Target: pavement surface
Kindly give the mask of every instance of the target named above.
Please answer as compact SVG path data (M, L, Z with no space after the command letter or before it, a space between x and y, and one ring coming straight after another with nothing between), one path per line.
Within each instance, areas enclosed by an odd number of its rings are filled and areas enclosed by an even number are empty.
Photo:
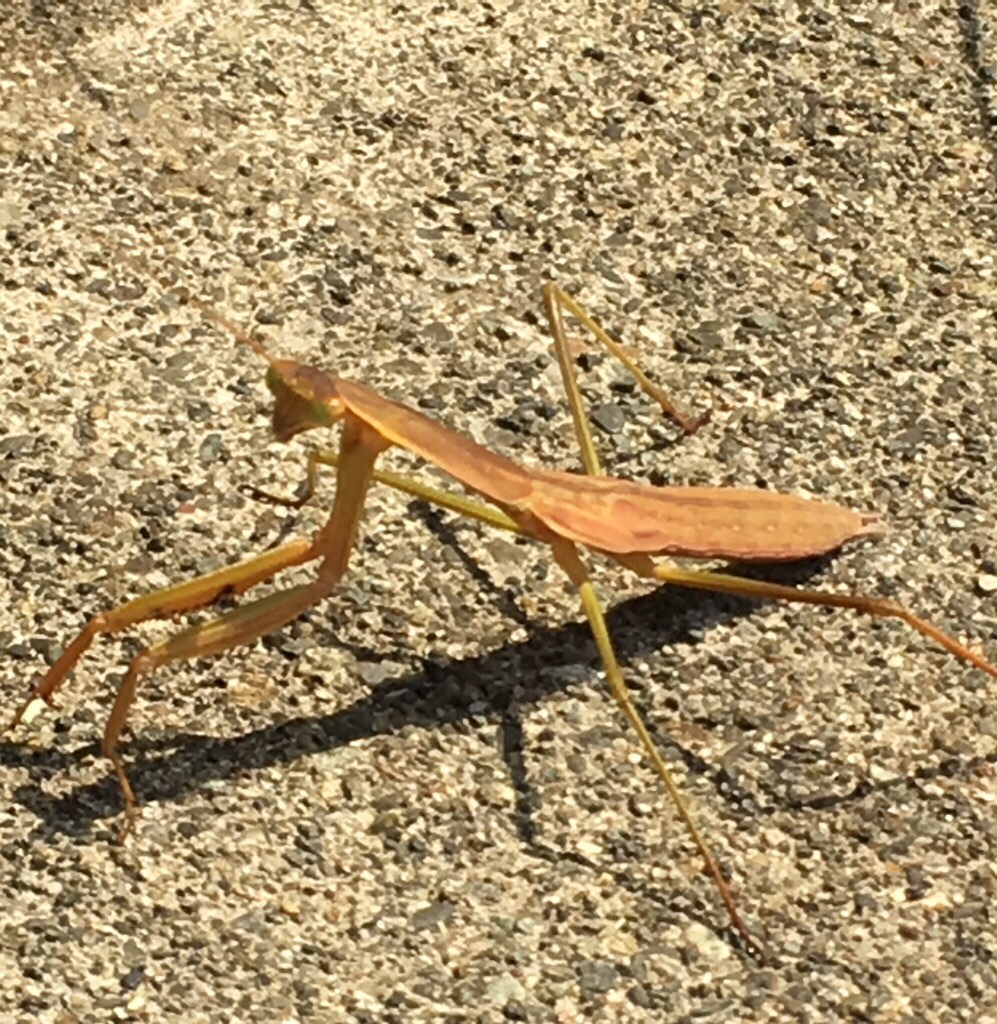
M893 596L997 659L997 402L994 10L981 3L719 4L570 0L546 3L121 0L15 3L0 13L0 688L9 711L94 612L314 530L332 505L331 473L313 505L296 512L249 499L247 485L293 492L312 434L286 448L270 443L261 361L153 279L167 276L233 321L258 328L275 351L363 380L527 464L577 469L578 456L538 297L543 280L557 278L630 347L686 409L715 408L711 424L686 439L607 357L580 349L579 364L609 470L655 483L740 484L821 496L886 517L891 532L827 559L770 573L779 580ZM142 681L122 749L143 810L132 836L117 844L123 800L98 743L127 659L175 626L155 622L94 644L50 711L0 741L0 1022L323 1022L997 1021L997 683L896 622L647 586L592 559L627 679L768 956L746 951L611 698L574 595L543 549L379 488L371 495L351 573L333 598L269 638L221 657L171 666Z

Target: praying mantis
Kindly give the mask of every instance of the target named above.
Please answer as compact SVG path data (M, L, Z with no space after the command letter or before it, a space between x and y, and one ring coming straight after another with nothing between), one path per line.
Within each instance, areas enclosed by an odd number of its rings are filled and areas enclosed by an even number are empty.
M267 362L266 382L274 400L272 426L276 440L283 443L308 430L342 424L338 451L318 449L308 453L305 486L298 499L282 499L257 491L261 499L299 506L314 498L320 465L336 468L336 488L331 514L318 532L194 579L149 593L94 616L49 668L11 722L12 729L48 704L98 635L118 633L150 619L171 618L235 598L291 567L317 562L315 578L240 605L207 622L177 632L133 657L118 691L103 734L102 751L112 765L125 801L124 834L135 819L139 806L117 746L141 678L170 662L208 657L251 642L284 626L331 594L346 573L369 488L378 482L493 527L544 543L577 592L597 648L613 698L634 731L695 846L735 929L750 949L758 946L739 912L731 890L628 691L610 639L604 612L579 549L586 548L649 580L745 597L846 608L873 616L898 618L954 655L997 679L997 668L968 647L893 601L859 595L823 592L658 562L659 556L762 562L792 561L827 554L849 542L883 532L879 518L824 501L761 490L724 487L655 486L603 475L575 372L564 317L573 316L631 373L643 392L690 434L706 420L681 413L614 339L560 285L546 283L543 299L585 474L524 467L444 425L361 384L296 361L273 356L261 341L190 295L190 302ZM396 445L436 466L476 497L460 495L375 467L379 456Z

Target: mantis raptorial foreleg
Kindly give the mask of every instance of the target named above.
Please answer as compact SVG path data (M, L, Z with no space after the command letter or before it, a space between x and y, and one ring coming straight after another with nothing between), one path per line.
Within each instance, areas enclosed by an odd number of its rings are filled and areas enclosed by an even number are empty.
M49 702L85 652L98 636L114 634L146 621L177 616L209 606L226 597L238 596L255 586L269 580L283 570L306 563L320 556L311 540L299 539L265 553L224 568L137 598L94 616L45 674L14 718L12 727L21 720L36 701Z
M372 480L374 461L389 444L360 421L347 420L343 429L334 507L326 524L311 541L299 540L241 563L137 599L94 618L47 673L10 725L14 728L36 700L48 700L98 634L118 631L146 620L179 614L215 603L227 594L238 595L287 568L321 558L317 577L313 582L282 590L232 610L208 622L188 628L139 653L129 665L118 692L104 732L101 751L111 760L125 799L127 830L138 806L117 746L141 677L170 662L211 656L241 646L280 628L326 597L335 588L347 568L367 490Z

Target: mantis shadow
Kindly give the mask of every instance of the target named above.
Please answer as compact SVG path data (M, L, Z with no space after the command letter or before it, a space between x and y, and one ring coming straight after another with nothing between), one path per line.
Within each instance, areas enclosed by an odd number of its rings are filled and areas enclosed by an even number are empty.
M411 727L431 729L465 721L485 719L499 723L501 747L515 792L514 825L526 851L546 861L569 860L590 871L607 871L607 866L539 840L533 814L539 799L530 783L520 712L577 683L577 674L557 671L565 666L592 665L593 683L598 659L587 623L536 627L526 640L468 658L425 661L420 669L379 683L366 695L323 716L284 720L227 739L180 731L157 737L136 736L123 750L143 801L173 801L212 784ZM8 741L0 744L0 765L28 767L36 778L15 790L14 799L39 819L27 841L44 842L60 834L85 842L103 841L109 833L93 827L99 819L114 815L121 807L120 790L112 772L63 796L47 794L41 780L68 772L83 754L101 758L98 742L71 750L25 748ZM606 616L623 663L672 643L692 641L705 624L708 629L755 612L757 601L663 586L613 606ZM735 822L793 809L821 810L864 798L872 792L913 785L938 775L952 776L967 770L963 761L920 769L913 778L902 777L879 783L863 781L846 792L789 801L781 791L746 790L726 767L707 763L652 726L656 740L667 757L682 759L690 774L707 778L729 805ZM691 917L716 930L679 889L664 893L622 869L608 867L618 883L664 913ZM792 584L806 582L828 559L765 568L764 577ZM761 574L758 569L744 569L742 575Z
M420 670L377 684L367 695L323 717L293 718L225 739L182 731L155 737L135 736L121 747L143 801L172 801L208 785L413 726L427 730L482 717L500 723L502 749L517 796L514 824L527 844L536 838L531 808L537 803L527 773L520 711L576 684L577 675L556 671L569 665L596 665L598 660L587 624L574 622L558 626L534 628L526 640L483 654L455 660L425 660ZM606 617L623 663L670 644L695 641L695 632L737 619L754 611L758 602L745 599L663 586L613 606ZM111 815L122 806L118 785L110 770L105 778L60 796L47 795L36 781L16 789L15 800L38 817L42 832L86 836L98 819ZM743 816L763 811L757 796L744 791L725 768L708 764L652 726L665 755L680 758L691 773L709 776L720 793ZM70 752L53 749L32 749L7 741L0 744L0 765L28 766L37 777L47 778L66 771L84 755L100 756L97 742ZM765 566L765 577L795 584L808 580L828 559L816 559L779 567Z
M557 672L560 666L598 663L598 656L586 623L569 623L557 627L537 627L526 640L481 655L455 660L425 660L421 669L378 684L368 694L324 716L286 720L225 739L181 731L155 737L137 736L122 748L143 802L175 801L208 785L410 727L434 728L482 718L500 723L501 750L516 794L512 820L526 852L546 862L569 861L592 873L609 871L620 886L631 891L659 914L695 920L717 932L716 926L682 888L662 892L626 870L592 861L563 843L564 848L540 841L533 815L539 801L529 779L520 710L578 683L578 673ZM71 835L76 842L91 843L109 839L109 832L95 823L122 808L119 785L111 772L62 796L47 793L39 779L64 774L84 755L102 759L97 741L72 751L22 748L8 742L0 744L0 764L28 766L36 779L14 791L14 799L39 819L27 838L29 843L44 843L59 835ZM607 620L623 659L666 643L692 639L693 617L697 629L746 615L754 602L713 594L692 601L674 588L659 587L648 594L619 603L608 612ZM677 754L696 772L707 773L713 769L658 733L657 740L667 754ZM495 587L483 573L477 582ZM364 650L345 644L363 658Z

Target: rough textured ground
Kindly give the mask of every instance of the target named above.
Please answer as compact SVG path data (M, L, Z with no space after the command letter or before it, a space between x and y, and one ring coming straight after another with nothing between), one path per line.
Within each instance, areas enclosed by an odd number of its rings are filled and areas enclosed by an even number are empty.
M718 4L567 0L550 3L112 0L12 2L0 21L0 277L0 688L10 708L92 612L252 552L319 523L333 491L299 514L250 502L245 484L290 490L301 477L301 450L269 445L261 367L255 357L116 257L127 249L242 323L257 321L275 349L364 379L518 458L573 469L578 461L538 302L541 281L556 276L642 354L645 366L690 408L716 403L712 425L684 440L605 358L583 359L605 459L616 473L655 481L755 485L824 496L889 517L891 535L780 577L894 595L997 657L994 439L997 427L993 51L983 3ZM143 683L124 750L145 811L134 836L116 845L121 798L96 745L126 659L167 625L97 645L65 690L60 708L0 742L0 1022L207 1021L766 1021L996 1021L997 686L900 627L839 614L652 589L600 573L628 679L771 955L764 964L744 952L607 693L575 600L542 551L377 491L349 580L333 600L254 648L165 671Z

